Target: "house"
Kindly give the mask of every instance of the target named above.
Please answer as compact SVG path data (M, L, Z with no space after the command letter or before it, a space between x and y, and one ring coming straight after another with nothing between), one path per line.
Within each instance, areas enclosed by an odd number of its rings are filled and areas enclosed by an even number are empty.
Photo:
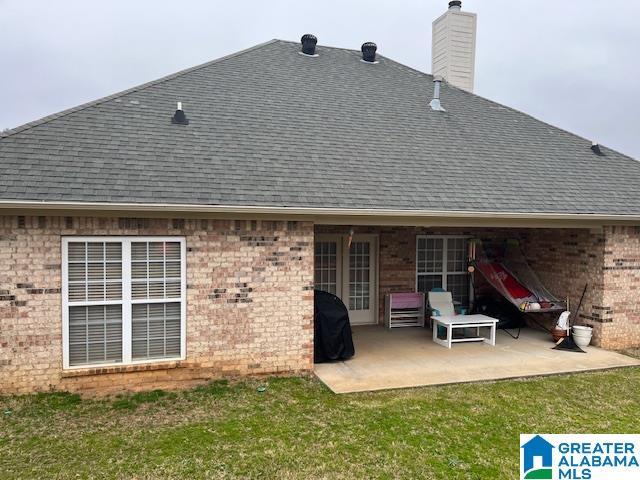
M550 471L553 467L553 449L556 447L539 435L536 435L521 446L523 458L522 465L525 474L535 467L535 459L539 457L540 465L538 468L544 469L548 476L529 477L532 478L552 478L551 471Z
M353 325L380 323L385 293L444 288L465 305L472 293L465 258L469 236L496 243L515 236L548 289L576 304L586 282L590 286L580 314L581 321L594 327L595 343L609 350L640 346L640 314L635 297L640 283L640 165L636 160L472 93L476 20L455 2L435 24L434 68L446 81L400 64L377 53L372 42L357 50L321 46L308 34L301 44L275 40L21 126L1 135L0 146L0 389L11 394L46 390L113 391L124 388L163 388L224 375L303 373L313 370L313 287L334 292L347 303Z

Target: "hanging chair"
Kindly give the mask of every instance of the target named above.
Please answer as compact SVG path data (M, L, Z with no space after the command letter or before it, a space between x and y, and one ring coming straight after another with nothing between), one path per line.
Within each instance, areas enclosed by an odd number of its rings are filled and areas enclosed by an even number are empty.
M480 240L475 239L470 242L470 263L498 292L523 312L549 312L565 310L565 303L557 298L546 289L536 274L527 262L521 250L517 240L508 240L502 258L498 259L489 258L483 248Z

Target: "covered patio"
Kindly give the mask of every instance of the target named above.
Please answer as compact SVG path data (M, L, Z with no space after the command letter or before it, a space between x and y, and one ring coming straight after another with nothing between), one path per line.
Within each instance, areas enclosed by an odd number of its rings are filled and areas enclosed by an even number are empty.
M356 354L354 358L340 362L315 364L315 373L334 393L347 393L479 381L488 381L522 377L579 372L640 365L640 360L614 352L591 346L586 348L587 354L554 350L548 333L524 327L518 340L498 329L495 347L482 343L459 343L448 349L433 342L430 328L403 328L390 330L378 325L353 327L353 332Z

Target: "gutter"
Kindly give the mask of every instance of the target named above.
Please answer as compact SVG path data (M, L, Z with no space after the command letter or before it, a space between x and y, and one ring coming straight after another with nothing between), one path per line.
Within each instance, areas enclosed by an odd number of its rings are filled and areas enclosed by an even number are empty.
M179 204L159 203L125 203L45 201L19 200L0 200L0 209L25 210L101 211L106 212L151 212L217 214L244 214L317 217L355 217L359 218L388 217L395 217L469 219L542 220L558 220L608 222L637 222L640 226L640 215L598 214L589 213L583 214L565 213L515 212L425 210L389 209L358 209L338 208L259 206Z

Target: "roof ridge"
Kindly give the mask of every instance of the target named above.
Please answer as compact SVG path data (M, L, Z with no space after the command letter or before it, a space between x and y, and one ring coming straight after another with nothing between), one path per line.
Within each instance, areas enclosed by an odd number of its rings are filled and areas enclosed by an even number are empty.
M393 64L392 66L399 67L402 69L408 70L423 76L432 77L433 75L429 73L421 71L416 68L406 65L383 54L377 52L377 55L383 58ZM334 50L339 50L347 52L356 53L360 54L360 49L355 49L318 44L317 46L322 48L326 48ZM299 42L289 40L277 39L277 41L288 44L299 45Z
M341 47L333 46L329 45L317 44L317 47L326 48L335 50L339 50L351 52L360 52L358 51L360 50ZM284 43L295 45L300 45L300 42L295 41L291 40L279 39L275 39L278 41Z
M65 116L106 102L162 83L209 66L227 60L280 41L276 38L271 40L252 46L195 66L190 67L154 80L135 86L98 99L45 116L35 120L0 133L0 140L41 125Z

